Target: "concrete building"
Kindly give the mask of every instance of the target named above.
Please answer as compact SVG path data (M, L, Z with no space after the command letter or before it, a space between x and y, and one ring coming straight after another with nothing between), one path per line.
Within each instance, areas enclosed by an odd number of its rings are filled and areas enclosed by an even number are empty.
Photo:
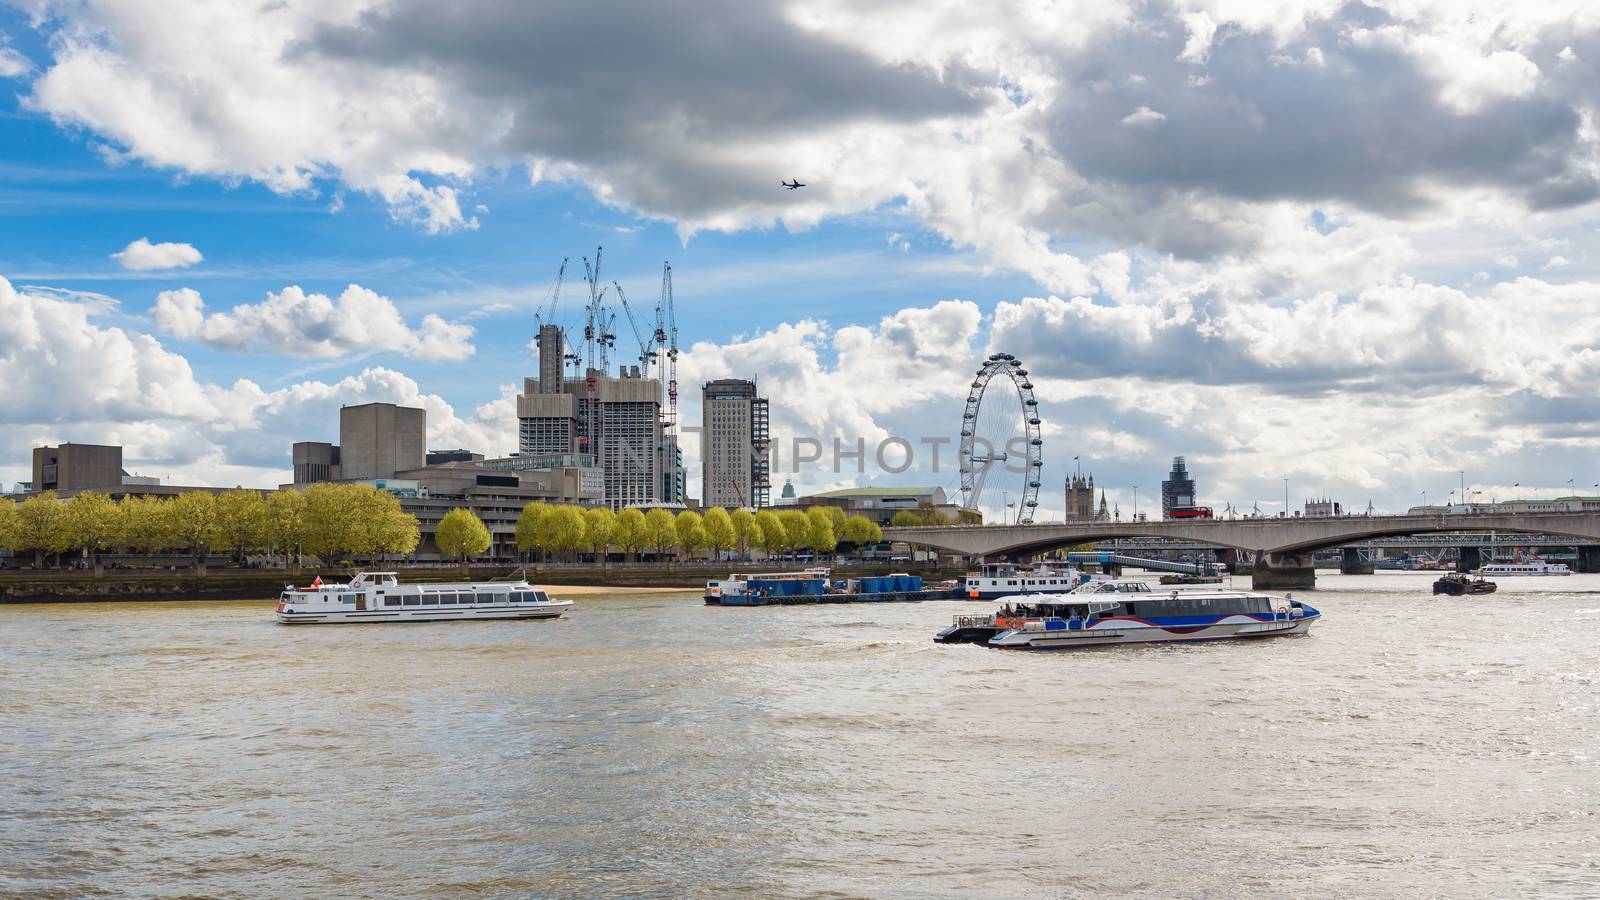
M431 450L426 453L424 465L429 466L442 465L447 463L480 461L484 460L484 455L472 452L465 449L454 449L450 450Z
M298 485L341 480L340 455L340 446L324 442L297 442L292 445L292 462L293 482Z
M591 369L583 379L563 377L560 329L544 325L539 332L539 378L527 378L517 400L519 451L524 456L580 455L592 457L605 476L603 502L615 511L627 506L682 502L681 458L675 442L662 424L662 389L659 380L642 376L637 366L623 366L615 377Z
M1167 479L1162 482L1162 510L1163 518L1170 518L1171 511L1175 508L1195 506L1196 486L1187 469L1184 457L1178 456L1173 459L1172 470Z
M121 487L126 473L122 467L122 446L64 443L55 447L36 447L32 453L32 485L39 491L75 491L83 489L103 490Z
M451 508L462 507L469 509L483 521L493 540L490 555L501 560L516 558L515 523L526 505L533 502L587 505L600 503L603 483L598 469L591 466L550 464L556 461L518 457L454 462L399 471L389 478L372 480L372 484L398 496L403 510L417 517L421 536L416 558L436 559L441 557L434 537L439 522Z
M915 512L932 509L951 522L957 521L960 508L950 502L943 487L861 487L835 490L799 498L798 505L805 507L817 505L832 505L843 509L847 515L862 515L881 525L889 525L895 513L902 511Z
M740 507L761 508L770 505L770 441L768 400L759 397L754 380L718 379L703 385L701 448L703 505L707 507Z
M420 408L401 407L391 403L369 403L356 406L341 407L339 461L342 480L366 480L392 477L399 471L420 468L426 463L426 411Z

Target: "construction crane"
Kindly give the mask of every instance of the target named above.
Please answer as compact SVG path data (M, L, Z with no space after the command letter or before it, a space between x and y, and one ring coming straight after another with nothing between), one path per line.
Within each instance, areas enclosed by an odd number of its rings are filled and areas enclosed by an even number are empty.
M662 369L661 376L665 382L668 407L666 418L667 428L675 427L677 420L677 406L678 396L676 370L678 351L678 336L674 308L670 262L663 262L661 297L658 307L657 340L659 345L664 345L666 362Z
M536 326L541 326L547 323L544 317L544 311L547 305L549 309L549 324L557 324L556 319L561 294L564 284L565 272L569 259L564 257L555 280L547 292L545 298L536 309Z
M651 377L651 367L656 355L652 345L654 340L653 336L647 336L641 331L638 320L635 316L632 306L628 301L620 284L614 281L613 285L621 302L631 328L639 345L639 359L641 366L641 373L643 377Z

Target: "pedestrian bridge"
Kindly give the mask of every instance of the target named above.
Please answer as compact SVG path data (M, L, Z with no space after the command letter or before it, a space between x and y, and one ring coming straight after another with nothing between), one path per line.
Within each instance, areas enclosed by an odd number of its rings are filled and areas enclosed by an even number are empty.
M1509 532L1557 535L1600 540L1600 512L1509 513L1486 513L1368 516L1166 520L1020 525L964 525L885 527L886 539L979 558L1001 557L1023 559L1073 545L1122 538L1155 537L1191 541L1256 554L1256 587L1308 587L1313 580L1311 554L1319 550L1340 547L1373 538L1445 532ZM1476 548L1476 544L1466 538L1462 546ZM1273 577L1274 571L1284 573L1284 578Z

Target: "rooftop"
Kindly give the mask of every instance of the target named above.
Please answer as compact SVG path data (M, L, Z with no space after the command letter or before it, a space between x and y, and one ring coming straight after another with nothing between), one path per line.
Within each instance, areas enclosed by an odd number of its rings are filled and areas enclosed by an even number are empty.
M902 497L930 497L937 491L938 487L854 487L817 493L809 496L821 498L837 498L871 496Z

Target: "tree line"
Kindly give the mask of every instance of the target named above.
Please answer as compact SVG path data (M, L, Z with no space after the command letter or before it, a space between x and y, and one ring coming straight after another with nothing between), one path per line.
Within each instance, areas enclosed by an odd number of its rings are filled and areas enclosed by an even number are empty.
M613 511L602 507L590 508L534 502L523 508L514 529L518 550L538 555L572 559L585 550L599 556L614 551L625 553L631 561L648 551L657 555L737 552L742 558L755 548L771 554L807 550L822 554L835 551L840 545L863 546L882 541L881 527L862 515L846 516L839 507L819 506L808 509L760 510L710 508L702 512L688 509L674 514L666 509ZM436 541L444 555L463 559L482 554L490 545L489 533L471 512L460 508L447 514L437 530Z
M220 492L192 491L173 496L131 495L117 501L102 492L84 491L65 501L52 492L37 493L18 503L0 500L0 549L34 554L36 567L74 551L86 562L97 564L101 553L115 551L142 554L185 552L199 565L212 553L225 552L238 564L253 554L267 554L295 562L305 555L328 561L358 557L377 559L412 555L421 540L418 522L392 494L369 485L332 483L269 492L241 489ZM844 545L858 547L882 542L882 530L873 520L830 506L790 509L684 511L590 508L534 502L524 507L515 525L516 546L522 551L541 556L575 558L579 552L668 555L736 552L744 558L754 549L774 554L806 550L825 555ZM489 530L471 510L459 506L448 511L435 531L435 541L443 555L463 560L485 554L493 544Z
M421 534L415 517L402 511L397 497L371 486L355 484L317 484L300 491L286 489L265 493L244 488L220 492L190 491L169 498L153 495L129 495L118 501L103 493L85 491L63 501L53 491L35 494L18 503L0 501L0 549L34 554L36 565L42 566L46 557L77 551L86 562L97 562L100 553L116 550L144 554L183 551L200 564L213 552L226 552L241 564L248 554L265 553L298 560L304 554L328 560L349 556L379 558L413 553Z

